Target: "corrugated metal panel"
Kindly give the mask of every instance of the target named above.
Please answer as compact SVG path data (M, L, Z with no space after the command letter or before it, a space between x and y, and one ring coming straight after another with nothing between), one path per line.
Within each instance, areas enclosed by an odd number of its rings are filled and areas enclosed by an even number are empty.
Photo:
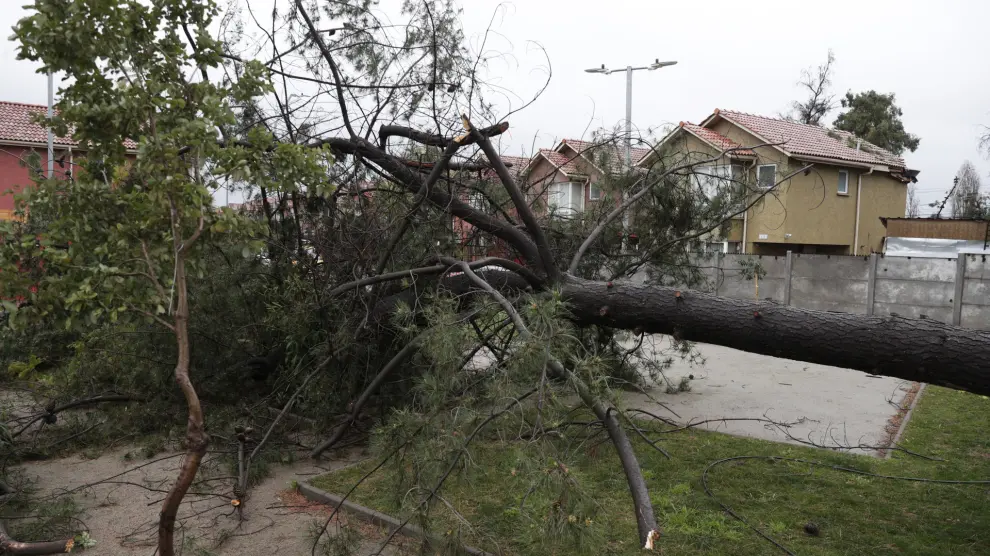
M885 256L892 257L922 257L955 259L959 253L972 254L990 254L990 250L984 250L984 240L965 240L930 238L888 237L885 242Z

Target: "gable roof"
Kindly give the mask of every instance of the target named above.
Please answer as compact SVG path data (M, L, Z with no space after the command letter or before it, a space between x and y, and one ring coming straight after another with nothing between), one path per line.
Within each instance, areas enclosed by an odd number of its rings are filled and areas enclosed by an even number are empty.
M601 170L594 161L594 156L596 152L605 152L608 162L615 165L616 167L621 168L625 160L625 150L624 146L621 148L612 142L598 143L580 140L568 139L563 139L555 150L559 152L562 147L566 146L573 150L591 164L601 171ZM650 153L652 149L632 147L631 149L631 161L634 166Z
M34 114L46 115L47 111L47 106L4 101L0 101L0 143L36 144L40 146L47 146L47 129L33 120ZM54 145L58 147L79 147L79 142L70 137L54 137ZM127 139L123 145L129 150L135 150L139 146L133 140Z
M571 175L582 176L586 175L577 167L574 161L574 157L570 157L554 150L546 149L539 149L537 155L530 161L529 166L533 165L541 157L547 160L556 170L561 172L566 176L573 176Z
M741 156L755 156L755 152L750 149L745 149L736 142L713 130L686 122L680 122L680 127L720 151L732 149L738 149L729 154Z
M518 179L528 167L530 163L530 158L512 156L500 155L499 158L505 163L510 174L514 179ZM490 168L483 172L483 177L491 179L497 178L497 174L494 169Z
M906 165L901 157L864 140L859 139L849 132L828 129L823 127L729 110L717 110L701 124L706 127L718 118L723 118L741 127L761 139L771 143L784 143L777 147L790 156L811 156L834 160L886 166L903 169Z

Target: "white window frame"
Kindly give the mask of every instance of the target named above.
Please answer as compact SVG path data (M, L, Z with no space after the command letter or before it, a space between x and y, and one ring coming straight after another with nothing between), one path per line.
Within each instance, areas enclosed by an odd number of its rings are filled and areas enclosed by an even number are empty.
M756 177L757 185L764 187L768 189L772 187L776 184L776 178L777 164L763 164L757 166ZM769 167L773 167L773 180L769 186L764 186L760 181L760 169Z
M695 168L694 175L701 192L706 198L711 199L715 197L724 188L729 186L732 182L734 178L734 168L738 165L724 164L719 165L707 166Z
M553 182L548 189L548 203L549 207L554 208L557 215L564 216L572 216L584 211L584 184L579 182ZM563 193L562 203L557 200L557 197Z
M849 196L849 172L846 170L839 170L838 172L839 180L837 186L837 195ZM845 178L844 184L845 186L844 190L841 186L843 183L843 175Z
M597 201L601 200L603 196L603 192L602 188L595 183L588 181L588 199L592 201ZM597 195L595 194L597 191Z

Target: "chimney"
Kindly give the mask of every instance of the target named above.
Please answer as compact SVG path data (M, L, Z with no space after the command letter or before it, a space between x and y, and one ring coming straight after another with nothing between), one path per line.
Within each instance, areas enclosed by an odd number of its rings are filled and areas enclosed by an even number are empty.
M857 151L859 151L861 147L862 140L861 139L857 139L856 148Z

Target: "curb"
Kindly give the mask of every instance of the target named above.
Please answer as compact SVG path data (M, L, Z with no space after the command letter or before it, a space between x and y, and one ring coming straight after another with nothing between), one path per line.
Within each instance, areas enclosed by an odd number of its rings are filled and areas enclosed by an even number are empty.
M407 524L402 526L402 521L396 518L342 498L304 482L299 482L299 493L308 500L343 510L363 521L387 529L390 533L401 526L400 532L405 535L421 539L429 543L442 546L445 542L438 537L426 533L418 526ZM462 545L460 553L472 556L495 556L495 555L467 545Z
M888 444L888 448L896 446L903 434L912 415L914 410L918 403L926 387L926 383L921 383L902 419L897 431ZM890 459L892 456L895 450L887 449L883 459Z

